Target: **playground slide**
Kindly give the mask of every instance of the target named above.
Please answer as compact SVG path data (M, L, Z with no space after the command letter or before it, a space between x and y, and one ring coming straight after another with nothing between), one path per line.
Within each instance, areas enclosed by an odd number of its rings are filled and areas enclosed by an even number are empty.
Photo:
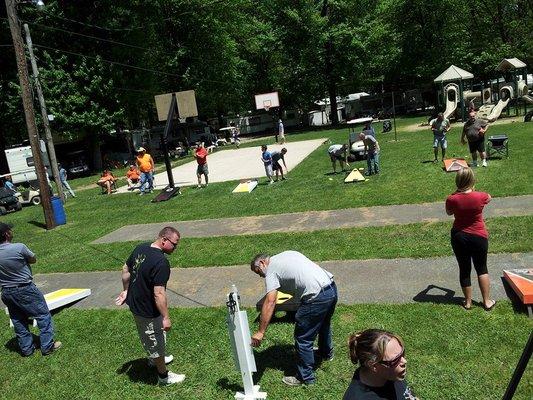
M524 95L523 97L522 95L522 99L527 102L531 104L533 104L533 97L528 95Z
M458 98L459 94L458 90L458 86L454 84L450 84L445 88L446 92L446 107L444 113L444 118L449 118L455 111L457 107L458 103Z
M513 96L513 88L510 86L503 86L500 90L500 99L491 111L487 118L488 122L493 122L498 119L502 111L506 107L510 100Z

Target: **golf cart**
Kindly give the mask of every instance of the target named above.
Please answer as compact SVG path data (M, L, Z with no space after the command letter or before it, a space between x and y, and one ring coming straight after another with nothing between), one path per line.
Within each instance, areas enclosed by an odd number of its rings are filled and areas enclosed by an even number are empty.
M371 117L366 117L362 118L354 119L346 122L349 127L349 154L353 161L362 160L366 159L365 148L363 141L359 139L359 135L363 129L357 127L362 127L373 120Z
M4 187L0 187L0 215L4 215L11 211L18 211L22 209L22 204L18 200L13 191L9 189Z
M19 202L23 205L28 205L32 204L34 205L38 205L41 203L40 190L36 189L31 186L29 186L26 191L21 192L17 192L17 197Z

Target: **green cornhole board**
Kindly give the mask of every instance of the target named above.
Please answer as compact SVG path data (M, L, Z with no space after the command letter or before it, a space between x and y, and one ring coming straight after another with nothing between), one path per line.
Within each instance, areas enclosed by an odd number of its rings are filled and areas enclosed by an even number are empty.
M359 169L355 168L347 175L344 181L345 183L360 182L365 182L369 180L363 176L361 172L362 171L364 171L364 167Z

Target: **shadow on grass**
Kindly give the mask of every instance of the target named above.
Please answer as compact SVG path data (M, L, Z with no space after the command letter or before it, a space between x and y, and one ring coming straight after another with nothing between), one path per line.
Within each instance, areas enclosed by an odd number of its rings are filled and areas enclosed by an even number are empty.
M126 374L132 382L149 384L153 385L157 385L157 374L155 369L148 367L146 357L137 359L125 362L120 368L116 370L116 374Z
M21 354L21 352L16 337L13 337L5 343L4 348L11 352ZM32 334L33 338L33 342L36 349L40 349L40 339L38 335Z
M32 220L33 221L28 221L28 223L33 225L39 228L46 229L46 225L44 223Z
M504 277L501 277L502 284L504 288L505 292L507 296L510 300L513 308L514 313L525 313L527 316L527 309L526 305L522 303L520 299L513 289Z
M435 162L432 160L425 160L421 161L422 164L426 164L428 163L432 164Z
M217 381L217 386L224 390L226 390L232 392L243 392L243 387L239 384L232 382L227 378L222 378Z
M442 287L437 286L432 284L427 286L427 288L420 292L416 296L412 297L415 302L426 302L438 304L461 304L463 297L459 297L455 296L455 291Z
M292 376L296 375L296 364L294 352L294 346L285 344L281 345L274 345L262 351L254 351L257 371L254 375L255 377L255 382L259 383L264 373L268 369L274 369L282 371L284 376Z

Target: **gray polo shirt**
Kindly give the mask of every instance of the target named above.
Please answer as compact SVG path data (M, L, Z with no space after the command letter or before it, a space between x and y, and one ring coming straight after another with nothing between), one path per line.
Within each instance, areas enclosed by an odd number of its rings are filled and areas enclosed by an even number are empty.
M29 283L33 280L31 269L28 262L29 259L35 257L34 253L29 250L27 246L21 243L9 243L5 242L0 244L0 286L3 288L17 286L21 284Z
M330 285L333 281L333 275L297 251L286 251L271 257L265 276L266 288L267 293L273 290L277 290L291 295L297 299L309 300L316 296L320 292L322 288Z

